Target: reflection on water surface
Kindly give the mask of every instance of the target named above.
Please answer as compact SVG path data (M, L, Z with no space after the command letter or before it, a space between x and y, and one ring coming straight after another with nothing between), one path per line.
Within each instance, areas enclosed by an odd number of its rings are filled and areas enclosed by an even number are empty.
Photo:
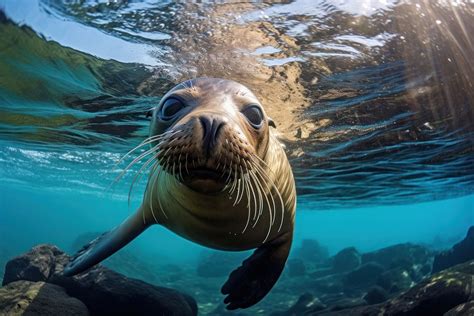
M473 139L473 57L474 5L468 1L278 1L260 3L175 3L167 1L3 1L0 29L0 100L1 176L4 181L45 186L87 191L104 188L116 177L112 167L119 157L141 141L147 134L148 119L144 115L174 83L197 76L222 77L242 82L255 92L277 124L277 129L287 148L296 175L300 202L317 209L412 202L469 194L473 192L474 170Z

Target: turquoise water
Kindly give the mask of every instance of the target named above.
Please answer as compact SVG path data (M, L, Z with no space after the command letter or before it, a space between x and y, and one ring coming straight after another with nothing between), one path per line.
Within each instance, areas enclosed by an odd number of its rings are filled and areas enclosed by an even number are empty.
M333 254L352 245L363 253L403 242L419 243L433 249L446 249L464 237L468 227L474 225L474 99L473 28L474 8L470 2L422 2L418 4L402 1L368 2L358 6L350 1L291 1L287 4L178 4L166 1L78 1L0 1L0 247L1 263L39 243L52 243L71 253L79 235L106 231L118 224L138 206L145 184L144 178L135 188L129 204L127 198L136 167L117 184L110 186L127 162L116 165L120 157L147 137L148 121L145 115L176 82L200 76L224 77L242 82L255 91L276 121L296 177L298 200L294 249L305 239L316 239ZM125 248L153 269L165 263L187 267L186 277L207 250L159 227L153 227ZM200 306L222 300L218 289L226 278L211 280L217 290L196 294ZM165 286L186 290L185 281ZM133 277L146 278L137 271L123 271ZM193 285L192 291L197 292L200 285Z

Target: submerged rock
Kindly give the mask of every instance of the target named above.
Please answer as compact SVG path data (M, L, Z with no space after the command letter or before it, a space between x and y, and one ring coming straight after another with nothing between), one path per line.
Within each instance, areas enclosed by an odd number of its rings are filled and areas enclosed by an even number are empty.
M33 248L30 252L15 258L8 262L5 271L4 284L9 284L18 280L41 281L58 285L64 288L68 294L82 301L88 308L91 314L100 315L108 314L145 315L157 314L172 315L197 315L197 306L195 300L187 295L171 289L155 286L136 279L128 278L103 266L98 265L85 272L73 277L66 277L61 274L65 264L69 261L69 257L55 246L47 245L40 245Z
M5 285L18 280L24 280L36 282L39 281L45 281L54 274L56 265L57 256L64 256L64 253L55 246L47 245L41 245L35 247L27 253L8 261L5 267L5 272L2 285ZM68 259L64 258L63 261Z
M338 273L351 271L359 267L361 263L361 256L355 247L350 247L341 250L333 257L333 261L332 265L334 272Z
M472 298L474 294L473 282L474 278L474 260L469 262L455 266L449 269L440 272L421 282L399 296L380 304L341 310L337 312L324 313L321 315L331 315L335 316L350 315L370 316L383 315L428 315L432 316L443 315L449 312L449 315L473 315L468 313L472 308ZM313 313L307 315L318 315L322 313Z
M304 293L306 294L301 295L295 304L291 306L288 310L280 312L272 313L271 316L296 316L305 315L309 312L314 312L324 310L326 307L318 298L309 293Z
M375 262L382 265L387 269L398 268L403 268L407 269L412 267L414 265L423 265L432 258L432 252L424 246L408 243L404 243L383 248L376 251L365 253L362 256L362 263Z
M411 277L409 272L405 269L401 268L396 268L385 272L380 275L375 283L390 293L396 293L409 288L415 284Z
M292 277L302 276L305 275L306 271L306 268L304 263L303 260L299 259L289 259L287 263L288 269L288 275Z
M471 226L468 231L466 237L461 241L453 246L450 250L442 252L435 256L433 264L432 273L435 273L458 264L474 259L474 226Z
M59 315L82 316L90 315L88 309L84 303L77 299L68 295L62 287L44 282L16 281L0 288L0 315Z
M363 298L369 305L376 304L386 301L389 297L387 291L383 288L379 286L373 286L367 293Z
M221 277L228 276L231 271L232 271L241 264L248 254L244 253L234 253L228 252L216 251L214 252L207 252L202 254L197 266L197 274L202 277Z
M330 294L339 293L343 291L343 275L339 274L334 274L319 278L318 278L314 280L312 286L312 290L313 290L319 294L324 294L322 293Z
M366 301L360 298L344 298L340 300L333 303L333 304L329 309L330 311L334 311L345 310L349 308L351 308L368 305Z
M446 316L470 316L474 315L474 299L470 301L459 305L453 308L443 315Z
M343 280L345 290L361 288L366 288L370 286L375 284L379 277L385 272L385 268L381 265L372 261L361 266L355 270L348 273Z
M317 240L311 239L303 239L300 247L295 249L294 253L296 257L300 258L307 262L310 262L317 265L322 263L326 261L329 257L329 253L328 248L321 245Z

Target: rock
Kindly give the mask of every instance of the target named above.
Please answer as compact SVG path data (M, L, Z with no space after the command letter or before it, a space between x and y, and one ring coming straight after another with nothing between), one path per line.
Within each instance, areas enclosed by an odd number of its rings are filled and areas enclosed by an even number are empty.
M226 276L237 267L241 265L241 262L245 259L248 254L225 252L216 251L214 252L209 252L202 255L199 262L197 266L197 274L202 277L222 277Z
M345 310L345 309L357 307L367 305L366 301L360 298L345 298L335 302L329 309L330 311L334 311Z
M219 304L214 310L207 314L205 315L212 316L221 316L225 315L234 316L248 316L250 315L242 311L236 310L227 310L224 304Z
M387 291L383 288L379 286L373 286L367 293L363 298L369 305L376 304L386 301L389 297Z
M143 261L140 255L135 253L135 252L128 249L121 249L121 250L108 258L100 264L126 276L140 276L139 278L148 283L158 284L164 280L161 277L169 275L158 275L155 271L161 271L161 267L157 266L155 262L159 262L158 258L153 261ZM98 232L88 232L78 236L72 244L71 249L71 253L75 253L82 248L82 247L102 234Z
M287 311L272 313L271 316L294 316L305 315L309 312L313 312L320 311L326 309L326 306L316 297L309 293L304 293L306 294L301 295L296 303L290 307Z
M375 262L381 264L387 269L397 268L398 267L407 269L412 267L414 265L423 265L430 260L433 254L426 247L409 243L395 245L380 249L376 251L362 254L362 263Z
M338 312L327 313L323 314L329 316L358 315L362 316L391 315L428 315L432 316L443 315L449 312L453 315L472 315L466 312L468 314L462 314L462 312L472 310L472 298L474 295L473 281L474 277L474 260L442 271L421 282L397 297L380 304L342 310Z
M474 315L474 299L470 301L459 305L453 308L443 315L446 316L470 316Z
M380 275L376 282L376 284L384 289L390 293L396 293L409 288L414 285L414 283L408 271L404 269L400 268L396 268L385 272Z
M359 267L361 263L361 256L359 252L354 247L350 247L341 250L333 257L333 261L332 265L334 272L340 273L343 272L351 271Z
M34 281L32 282L45 281L54 273L56 257L64 254L58 247L42 245L33 248L30 252L25 255L20 256L8 261L5 267L5 272L2 285L5 285L14 281L21 280Z
M69 261L69 257L55 246L47 245L40 245L35 247L29 252L8 262L5 273L4 284L10 283L27 277L29 281L44 281L63 287L69 295L76 297L86 305L91 313L99 315L108 314L136 314L145 315L158 313L168 315L197 315L197 305L193 298L174 290L152 285L136 279L128 278L105 267L98 265L83 273L73 277L64 277L62 273L65 264Z
M305 275L306 272L306 268L304 262L300 259L289 259L287 263L288 267L288 275L292 277L302 276Z
M303 239L300 248L295 249L295 257L301 258L306 262L310 262L314 264L318 265L324 262L328 259L329 255L329 251L328 251L327 247L322 246L317 240L311 239Z
M334 270L331 268L320 268L322 269L317 269L308 274L312 278L318 278L326 276L333 274L334 274Z
M318 293L319 294L330 294L339 293L343 291L343 282L342 284L343 275L339 274L334 274L328 276L322 277L314 280L311 289Z
M433 264L432 273L435 273L458 264L474 259L474 226L471 226L468 231L466 237L461 241L453 246L450 250L442 252L435 256Z
M89 311L84 303L77 299L69 296L64 289L59 286L42 282L20 281L16 281L6 285L0 289L0 315L69 315L74 316L85 315L89 315Z
M366 288L375 284L378 278L384 273L385 269L382 265L374 262L370 262L360 266L360 267L353 271L348 273L343 280L345 291L352 289Z

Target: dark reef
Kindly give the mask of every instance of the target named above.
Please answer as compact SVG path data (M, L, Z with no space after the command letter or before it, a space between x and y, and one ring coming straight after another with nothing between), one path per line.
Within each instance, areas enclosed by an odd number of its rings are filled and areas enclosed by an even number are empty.
M453 246L451 250L441 252L440 254L436 255L434 259L432 272L434 273L442 270L457 264L465 262L469 260L474 260L474 226L471 226L468 231L466 237L461 241Z
M35 247L28 252L11 260L7 263L0 295L0 314L7 314L12 313L20 307L25 314L39 312L62 315L70 302L72 315L154 315L158 312L164 315L197 315L197 306L195 300L189 296L174 290L149 284L142 281L130 278L99 265L82 274L72 277L62 277L62 271L69 258L65 253L55 246L47 245L40 245ZM21 304L14 303L21 300Z
M225 309L219 290L229 273L246 256L242 253L204 252L197 262L184 262L179 266L149 262L132 251L126 251L105 263L109 268L99 265L83 274L70 278L62 277L61 272L69 256L53 245L38 245L27 253L12 259L6 264L3 285L0 291L0 314L63 315L97 315L111 314L122 315L196 315L199 307L199 315L271 315L275 316L292 315L415 315L474 315L474 262L472 245L473 227L464 240L453 246L451 250L436 252L424 246L407 243L390 246L363 254L353 247L345 248L333 256L328 256L325 248L315 241L306 240L301 247L296 248L280 280L272 292L260 303L248 309L230 312ZM115 271L138 277L147 282L127 277ZM193 298L181 292L192 294Z

